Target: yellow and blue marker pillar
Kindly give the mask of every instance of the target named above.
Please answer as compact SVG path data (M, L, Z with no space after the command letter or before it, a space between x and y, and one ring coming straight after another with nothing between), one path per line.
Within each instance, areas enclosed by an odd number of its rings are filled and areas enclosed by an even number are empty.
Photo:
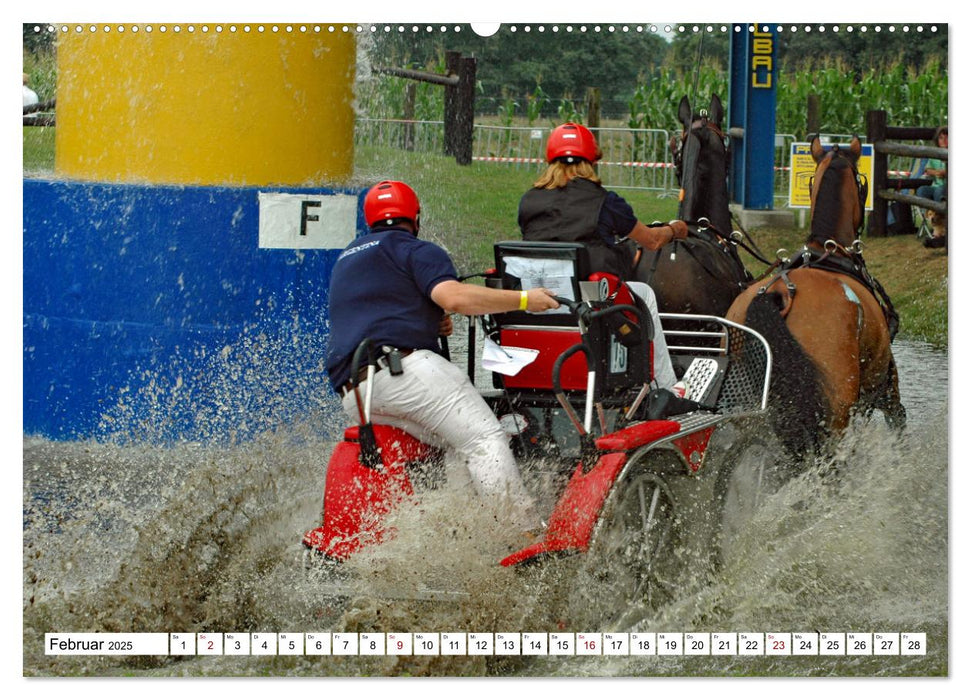
M55 178L24 180L24 432L56 439L81 439L111 435L160 439L232 439L274 428L319 406L326 376L322 373L329 275L338 252L364 227L359 215L361 191L352 187L353 161L355 38L349 27L165 26L72 25L59 32Z

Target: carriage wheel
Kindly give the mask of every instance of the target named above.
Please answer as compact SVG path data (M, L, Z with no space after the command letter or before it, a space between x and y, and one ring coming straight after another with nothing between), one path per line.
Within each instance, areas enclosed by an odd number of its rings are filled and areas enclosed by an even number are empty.
M746 441L726 459L719 477L720 515L716 552L719 564L724 565L732 560L745 530L750 527L755 516L767 498L778 486L776 468L778 453L773 451L767 443L757 438Z
M656 608L672 598L676 588L677 558L682 535L677 502L664 474L641 466L617 485L605 508L600 527L591 551L591 560L596 569L593 574L599 585L595 587L603 617L613 620L633 605L643 604Z

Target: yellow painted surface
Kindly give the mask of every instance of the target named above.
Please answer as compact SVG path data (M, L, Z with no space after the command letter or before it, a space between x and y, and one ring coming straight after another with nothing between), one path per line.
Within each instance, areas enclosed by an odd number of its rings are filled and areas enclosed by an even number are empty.
M206 33L196 24L194 32L146 29L104 32L100 24L98 30L62 33L58 46L56 172L63 177L112 182L248 186L342 184L351 178L353 161L355 39L353 33L327 27L271 31L229 31L227 24L217 33L213 24Z

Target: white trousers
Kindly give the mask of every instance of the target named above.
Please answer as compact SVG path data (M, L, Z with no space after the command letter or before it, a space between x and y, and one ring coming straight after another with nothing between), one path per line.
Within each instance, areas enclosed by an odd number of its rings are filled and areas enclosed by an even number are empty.
M671 389L677 381L677 379L666 343L662 327L655 295L652 288L644 282L627 282L633 292L646 302L651 316L654 333L653 341L654 345L654 376L659 388Z
M446 450L446 466L450 486L471 482L477 494L511 527L529 531L541 525L534 500L524 485L509 444L509 439L490 408L462 370L431 350L417 350L402 359L403 374L395 377L385 368L374 375L371 403L371 422L398 427L422 441ZM342 399L343 409L354 425L360 421L357 402L352 391ZM363 401L368 384L362 381L360 388Z

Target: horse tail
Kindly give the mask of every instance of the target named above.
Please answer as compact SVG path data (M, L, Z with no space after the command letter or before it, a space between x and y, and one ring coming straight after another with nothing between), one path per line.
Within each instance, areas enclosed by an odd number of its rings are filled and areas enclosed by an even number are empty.
M906 425L906 410L901 401L899 391L898 372L894 358L891 355L885 382L880 395L875 403L875 407L883 411L886 423L895 431L902 431Z
M822 376L813 360L793 337L780 312L784 303L781 295L775 291L756 295L746 313L746 325L764 336L772 352L773 362L769 399L772 425L781 442L794 458L800 458L808 454L818 455L823 442L827 405Z

